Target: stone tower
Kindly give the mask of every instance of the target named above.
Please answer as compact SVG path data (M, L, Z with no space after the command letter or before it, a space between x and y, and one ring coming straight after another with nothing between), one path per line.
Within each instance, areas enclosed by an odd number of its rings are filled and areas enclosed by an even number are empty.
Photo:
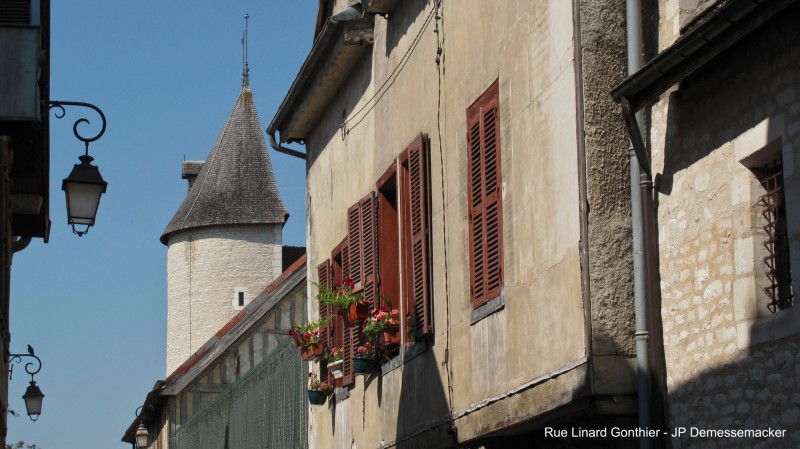
M205 162L184 161L182 178L190 180L188 194L159 239L168 246L167 263L168 288L167 347L167 375L184 362L266 286L280 274L282 259L282 229L288 214L279 194L246 73L242 91L226 123Z

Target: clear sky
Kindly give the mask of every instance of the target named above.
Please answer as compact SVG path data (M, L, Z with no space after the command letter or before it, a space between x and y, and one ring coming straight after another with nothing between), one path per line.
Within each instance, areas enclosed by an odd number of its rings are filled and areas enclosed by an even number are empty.
M35 424L28 419L21 397L30 379L17 364L9 392L9 407L21 416L9 416L8 442L24 440L46 449L131 448L119 440L154 383L165 376L166 294L166 249L158 238L187 192L187 181L179 179L182 159L205 160L234 105L241 88L241 38L245 13L250 13L249 53L251 85L263 128L268 125L311 47L317 6L316 0L281 1L247 0L174 0L166 1L52 0L51 99L90 102L104 110L108 121L107 133L89 148L109 186L100 204L96 226L79 239L67 224L62 182L84 149L72 134L72 122L84 116L93 122L84 128L89 135L99 121L90 111L71 108L64 119L51 119L50 211L52 224L49 244L35 239L27 249L13 256L11 298L11 352L24 352L29 343L44 362L36 379L45 395L42 415ZM291 216L284 229L284 244L305 245L305 162L269 150L280 192Z

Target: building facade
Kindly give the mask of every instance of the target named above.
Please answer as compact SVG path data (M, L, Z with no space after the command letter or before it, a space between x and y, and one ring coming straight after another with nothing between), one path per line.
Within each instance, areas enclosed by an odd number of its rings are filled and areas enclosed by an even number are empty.
M50 90L50 1L0 1L0 128L0 345L2 349L0 366L0 446L5 447L9 404L7 378L9 354L13 352L10 347L10 283L13 254L25 248L33 238L42 238L46 243L49 237L49 116Z
M666 370L663 388L668 397L667 414L671 427L759 431L775 428L781 435L743 438L678 436L670 441L673 448L697 447L698 442L711 440L719 447L796 447L800 442L800 396L797 392L800 373L797 369L800 316L795 303L800 286L797 268L800 263L800 166L800 81L796 72L800 59L799 6L793 1L755 3L740 1L659 1L660 24L644 31L650 34L652 59L614 92L618 99L626 97L649 117L643 127L646 147L651 151L655 188L653 214L657 225L658 251L653 256L661 282L660 301ZM653 76L656 64L661 75Z
M332 285L350 277L367 298L400 310L402 345L385 353L379 374L355 376L349 363L361 335L334 317L330 344L345 347L344 377L326 406L313 406L308 423L311 448L455 447L562 447L564 440L543 437L542 428L636 426L636 401L630 242L630 207L627 178L627 137L622 119L607 92L624 78L624 6L617 2L448 2L420 1L321 1L315 44L267 131L279 141L306 143L309 279ZM331 313L311 300L309 316Z

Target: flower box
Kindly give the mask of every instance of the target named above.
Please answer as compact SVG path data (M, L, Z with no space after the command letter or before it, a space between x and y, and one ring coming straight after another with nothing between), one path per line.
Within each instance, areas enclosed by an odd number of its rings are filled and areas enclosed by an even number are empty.
M353 370L356 375L368 375L376 371L377 367L377 362L374 358L358 357L353 357Z
M341 379L343 376L343 360L338 360L327 364L327 368L335 379Z
M328 395L324 391L314 390L307 390L309 403L312 405L323 405L326 400Z
M324 352L324 346L323 342L315 342L301 348L301 356L303 360L307 361L311 361L316 360L322 356Z
M362 322L369 317L370 307L371 309L371 302L358 302L350 304L347 309L340 310L340 315L344 322L345 326L349 327Z

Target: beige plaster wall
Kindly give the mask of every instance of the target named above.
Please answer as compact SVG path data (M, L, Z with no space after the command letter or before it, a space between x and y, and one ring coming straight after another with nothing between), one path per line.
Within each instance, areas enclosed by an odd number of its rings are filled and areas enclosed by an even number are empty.
M420 355L388 364L382 378L358 379L350 392L341 392L338 404L311 408L311 447L379 447L392 444L433 447L453 441L442 424L455 415L461 441L476 438L490 431L535 417L588 393L587 350L581 284L577 137L572 4L568 2L495 2L475 1L445 2L438 28L444 41L443 72L437 70L435 21L425 24L435 2L403 1L387 20L376 16L373 56L357 65L306 143L310 155L307 183L309 277L316 278L316 268L346 235L346 209L375 188L375 181L420 132L431 136L432 229L434 334L433 345ZM469 292L469 265L467 222L466 108L499 78L504 218L504 308L473 324ZM625 153L613 154L618 148L596 147L594 176L605 176L607 181L593 184L600 209L604 200L624 203L624 194L604 195L601 191L626 179ZM597 215L597 230L612 216L617 222L608 228L624 230L607 244L625 237L626 224L623 211ZM631 344L615 341L607 345L605 354L625 354ZM623 159L610 165L622 172L602 173L603 158ZM605 304L609 308L626 301L625 289L608 292L619 300ZM404 57L422 28L422 36L406 62ZM604 56L605 63L621 56L615 50ZM598 141L604 138L601 124L594 129ZM316 316L316 302L310 301L309 315ZM602 267L596 267L599 285L603 283ZM605 103L592 111L601 113L609 108ZM391 74L402 61L403 67L395 78ZM630 278L623 276L607 282L626 282ZM619 10L609 16L620 20Z

